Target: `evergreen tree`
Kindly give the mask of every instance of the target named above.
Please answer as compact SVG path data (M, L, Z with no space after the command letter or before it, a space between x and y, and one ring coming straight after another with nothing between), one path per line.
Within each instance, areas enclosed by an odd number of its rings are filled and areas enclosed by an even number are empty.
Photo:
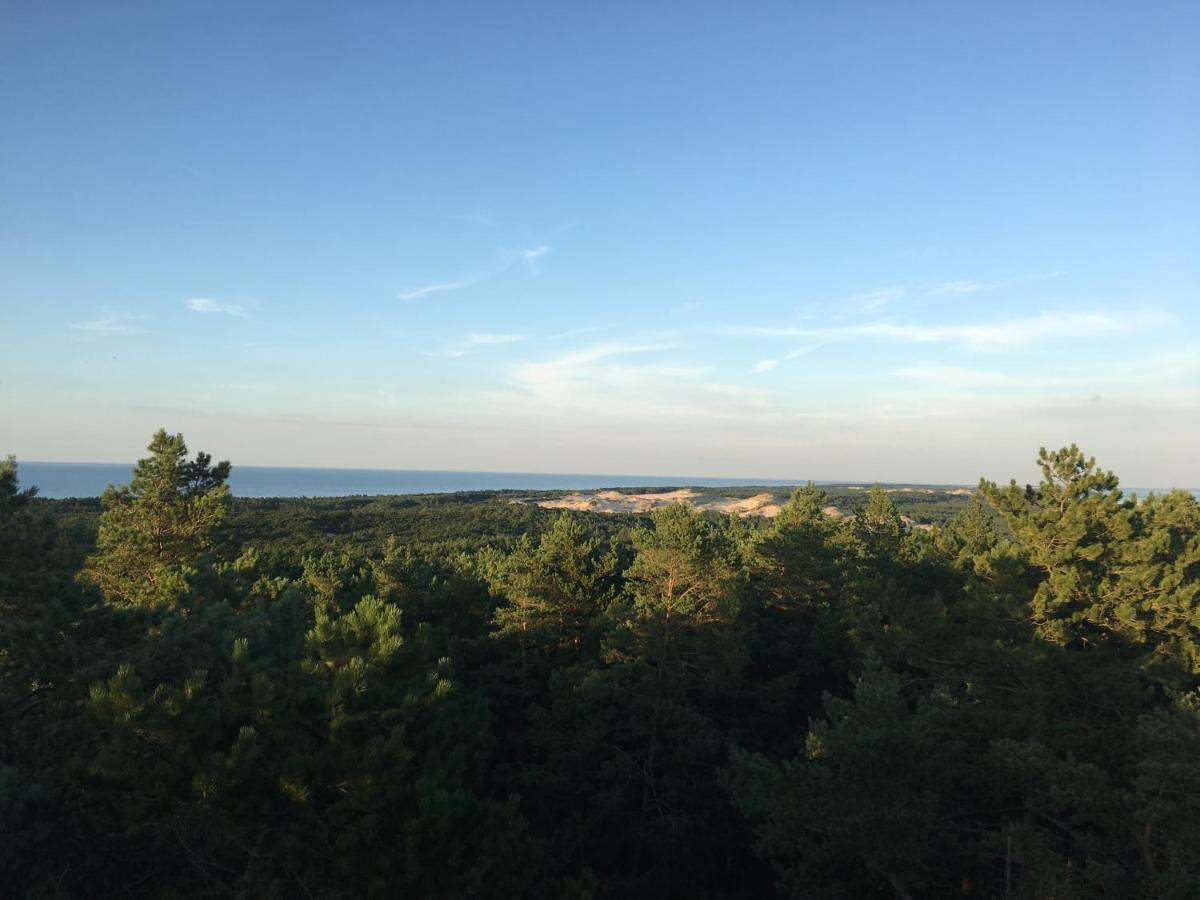
M518 663L518 696L522 704L528 703L530 694L531 668L541 676L541 667L535 657L544 654L551 639L551 610L548 602L537 586L538 569L536 548L528 535L523 535L511 552L491 568L489 580L492 592L504 598L493 615L494 637L515 643Z
M147 448L152 455L137 462L130 485L118 487L109 486L101 496L103 508L96 551L90 556L81 575L83 582L96 586L110 603L151 608L175 606L187 591L187 581L212 545L213 536L228 512L231 497L226 482L231 469L228 461L212 465L210 455L198 452L194 460L187 461L187 448L182 435L169 435L160 428Z
M914 708L903 695L901 679L874 658L856 681L852 700L828 696L826 718L813 723L803 757L775 765L759 755L735 752L730 787L735 804L755 823L759 851L774 861L783 891L789 896L855 897L882 895L885 885L896 897L910 898L935 892L940 872L952 872L963 864L950 830L946 806L951 797L961 747L947 721L947 713L934 701L919 701Z
M878 558L894 558L898 556L905 527L903 519L894 501L886 491L877 484L868 491L867 502L856 511L854 518L855 531L869 552Z
M1042 454L1043 484L1025 489L982 484L982 499L932 535L906 532L893 495L875 488L854 517L825 516L827 498L811 485L797 490L775 520L731 520L676 505L641 518L554 513L482 497L229 501L225 466L187 458L181 440L160 433L130 486L105 496L99 544L85 562L98 512L88 501L43 501L18 488L14 462L0 463L0 891L15 896L382 896L759 897L1200 897L1200 768L1200 505L1185 491L1131 501L1075 447Z
M615 574L615 557L601 552L599 542L588 534L572 516L562 513L536 544L525 534L507 556L484 564L491 589L502 601L493 614L494 637L516 643L519 662L521 696L528 699L530 677L544 681L548 667L578 661L584 649L584 643L596 619L609 600L609 585Z
M1014 480L1004 489L984 480L979 487L984 496L1004 517L1013 534L1028 548L1031 563L1047 575L1035 594L1033 612L1045 636L1062 642L1072 636L1088 641L1103 640L1112 628L1111 610L1103 599L1106 584L1115 574L1114 564L1121 542L1132 536L1132 504L1122 500L1115 474L1096 469L1095 460L1087 458L1073 445L1051 453L1042 447L1037 458L1044 478L1038 487L1019 488Z
M840 520L825 514L829 499L811 484L796 490L770 526L758 532L749 554L753 564L749 588L743 592L743 609L753 624L749 659L747 711L754 711L738 741L751 746L778 746L803 739L808 714L818 711L823 691L842 687L855 654L844 634L841 605L852 569L854 544Z
M1076 642L1084 648L1104 648L1138 655L1146 671L1178 687L1193 686L1200 671L1200 503L1181 490L1162 497L1152 497L1139 504L1123 498L1115 474L1101 470L1074 445L1051 453L1043 448L1038 455L1044 478L1038 487L1019 488L1014 481L1004 489L985 481L980 488L1027 550L1030 563L1044 574L1032 600L1031 615L1041 635L1058 643Z
M848 547L840 538L836 521L823 513L828 501L826 495L811 484L796 490L771 524L754 543L753 551L758 565L757 578L760 585L769 590L777 606L811 618L830 607L841 588L843 557Z

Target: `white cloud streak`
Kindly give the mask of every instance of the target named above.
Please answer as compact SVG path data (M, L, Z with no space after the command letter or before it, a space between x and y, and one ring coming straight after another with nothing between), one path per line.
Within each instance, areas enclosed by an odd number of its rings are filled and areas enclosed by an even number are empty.
M712 366L661 359L645 359L653 354L682 348L675 344L651 340L597 343L545 360L522 362L509 369L510 387L485 393L482 399L504 419L567 423L583 429L614 429L645 428L649 434L660 427L690 429L703 423L775 420L779 416L762 389L712 380Z
M895 300L905 297L908 293L908 288L901 286L881 288L856 294L844 299L842 303L849 306L858 312L862 313L874 311Z
M966 279L914 285L899 285L879 288L851 295L835 302L835 307L862 314L872 312L898 300L908 297L932 297L944 295L965 295L999 290L1024 284L1058 278L1062 273L1058 271L1042 272L991 282Z
M940 365L922 365L899 368L893 373L894 377L907 381L959 389L968 388L1013 387L1019 385L1019 380L1005 373L984 371L954 366Z
M67 325L71 330L95 334L145 334L149 331L137 323L145 320L146 316L114 313L105 313L94 319L71 323Z
M445 352L445 356L456 357L464 356L482 347L515 343L526 340L524 335L503 333L470 333L461 340L450 346Z
M955 294L968 294L999 290L1014 286L1057 278L1061 276L1063 272L1055 270L1047 272L1026 275L994 282L983 282L972 280L961 280L944 282L925 285L922 289L923 293L930 295Z
M427 284L398 293L397 298L403 301L419 300L434 294L452 292L469 288L495 278L510 268L519 261L523 261L534 276L540 273L539 261L551 252L551 247L545 244L532 248L515 253L504 251L499 252L499 260L490 267L478 273L450 281Z
M797 337L833 341L868 338L905 343L955 343L978 349L995 349L1018 346L1045 339L1074 340L1107 336L1130 330L1164 323L1168 318L1160 313L1137 311L1120 314L1044 311L1032 316L991 323L940 325L903 324L882 320L852 325L814 328L810 327L732 326L723 330L727 335L747 337Z
M538 264L538 260L545 256L551 249L544 244L540 246L535 247L531 250L525 250L521 251L521 257L534 275L538 275L541 270Z
M204 314L222 314L242 318L249 318L249 313L242 306L209 298L197 298L186 299L185 304L187 308L194 312Z
M436 293L448 292L460 290L471 286L480 280L463 279L455 281L430 284L406 291L397 295L400 300L406 301L417 300Z
M797 348L777 358L769 358L760 360L751 370L753 373L758 374L772 370L778 367L780 363L786 361L798 358L820 348L824 344L816 344Z

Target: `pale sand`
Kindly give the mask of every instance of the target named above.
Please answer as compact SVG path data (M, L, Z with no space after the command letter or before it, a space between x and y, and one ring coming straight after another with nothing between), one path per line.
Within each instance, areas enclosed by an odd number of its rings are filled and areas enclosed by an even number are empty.
M745 499L725 498L697 499L703 496L691 489L678 489L667 492L628 494L613 490L590 493L575 493L555 499L536 501L536 505L546 508L609 513L644 513L658 507L675 503L684 503L697 509L720 512L745 517L750 516L773 517L779 514L780 506L772 494L764 493Z

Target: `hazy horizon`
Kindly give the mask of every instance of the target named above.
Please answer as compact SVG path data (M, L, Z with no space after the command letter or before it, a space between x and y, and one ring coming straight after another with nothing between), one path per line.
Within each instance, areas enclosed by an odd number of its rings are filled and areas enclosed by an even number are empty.
M645 4L588 9L565 6L204 7L135 3L121 8L12 6L0 18L0 111L6 124L0 287L8 343L0 361L0 456L80 462L135 459L160 425L234 465L532 472L653 472L667 475L959 484L1036 479L1036 448L1076 444L1128 484L1196 486L1200 439L1200 127L1200 6L1137 3L929 7L767 4L752 10Z
M497 476L504 478L563 479L563 484L540 486L534 482L497 487L464 486L453 490L497 490L510 489L551 490L576 487L565 483L565 479L580 478L579 488L588 490L605 487L703 486L707 487L794 486L812 483L818 486L866 486L877 484L889 487L939 488L975 488L979 478L969 482L826 478L803 476L742 475L685 473L681 474L618 472L547 472L512 470L508 471L472 469L455 470L437 469L273 466L246 464L235 464L233 468L235 482L239 472L274 472L372 474L396 475ZM23 487L40 486L38 479L42 467L73 469L93 467L113 470L114 475L133 470L136 462L75 462L56 460L19 460L18 475ZM1179 489L1200 495L1200 487L1183 484L1135 484L1121 479L1120 489L1127 492L1161 492ZM1032 467L1027 478L1009 476L1021 483L1038 483L1039 475ZM68 495L41 491L43 496L51 497ZM416 488L401 493L422 493ZM276 496L269 493L255 496Z

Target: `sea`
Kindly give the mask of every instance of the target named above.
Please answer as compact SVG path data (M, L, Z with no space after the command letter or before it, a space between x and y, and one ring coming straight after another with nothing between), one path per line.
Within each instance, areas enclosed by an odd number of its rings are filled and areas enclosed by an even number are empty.
M585 490L638 487L726 487L750 485L789 486L800 483L794 480L597 474L530 473L386 469L312 468L234 466L229 481L233 495L243 497L326 497L364 495L394 495L499 490ZM71 463L18 461L18 478L21 489L36 485L39 496L52 499L97 497L110 484L129 483L132 464Z
M320 468L234 466L228 483L235 497L306 497L375 496L505 490L591 490L642 487L737 487L745 486L788 487L805 483L806 479L727 478L687 476L539 473L382 469ZM129 483L133 464L74 463L18 461L18 475L20 488L37 487L39 496L51 499L98 497L108 485ZM1122 488L1125 494L1166 493L1164 488ZM854 485L862 483L814 480L817 485ZM936 488L952 488L958 485L927 485ZM1200 499L1200 489L1190 491Z

